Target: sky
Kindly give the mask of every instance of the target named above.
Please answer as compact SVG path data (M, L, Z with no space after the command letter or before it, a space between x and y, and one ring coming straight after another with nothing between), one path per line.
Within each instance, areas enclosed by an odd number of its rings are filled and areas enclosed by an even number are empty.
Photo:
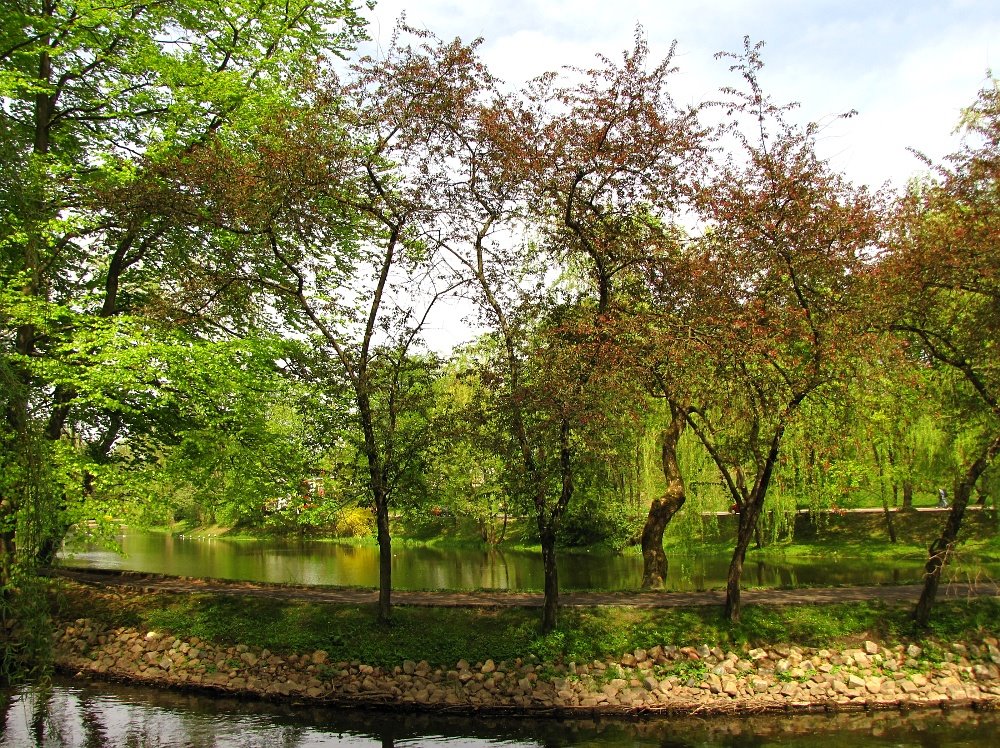
M427 29L443 40L483 38L480 53L494 74L515 88L541 73L566 66L591 67L598 53L617 60L632 47L637 24L643 28L654 62L664 57L675 39L677 43L673 96L678 103L692 104L713 98L721 85L739 85L725 60L714 59L718 51L740 52L744 37L764 42L761 83L777 102L799 102L800 108L789 117L795 122L823 124L817 145L820 154L852 181L877 189L885 185L898 189L928 169L908 149L915 149L938 161L959 146L955 131L963 108L973 103L992 65L1000 75L1000 4L995 0L525 0L380 0L373 11L365 11L372 40L361 51L377 55L389 42L396 20L403 10L410 25ZM443 353L480 332L467 305L452 301L439 304L429 319L425 337L432 348ZM856 109L858 115L846 120L836 115Z
M665 56L673 40L677 41L675 100L692 104L712 97L721 85L738 83L716 52L741 50L744 36L764 42L762 83L777 101L797 101L802 106L794 116L802 124L813 121L825 124L818 146L822 155L854 181L876 188L889 181L898 188L925 168L907 149L912 147L936 159L956 149L955 130L962 108L972 103L992 66L1000 72L1000 4L995 0L524 0L380 0L369 17L370 53L387 44L401 11L411 25L429 30L441 38L484 39L480 52L494 74L513 86L563 65L590 66L599 52L615 59L632 46L637 23L644 29L654 60ZM835 115L852 110L859 113L847 121Z

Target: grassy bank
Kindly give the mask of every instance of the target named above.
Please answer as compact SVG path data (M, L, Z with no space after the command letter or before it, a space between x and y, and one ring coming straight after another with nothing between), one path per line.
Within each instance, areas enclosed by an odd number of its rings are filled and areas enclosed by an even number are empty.
M602 607L562 610L558 630L546 636L540 636L538 610L514 608L486 609L396 607L391 625L377 626L373 608L209 594L178 595L102 591L61 582L52 587L53 611L63 621L85 616L110 628L128 626L163 632L182 638L194 637L218 645L243 644L282 653L325 650L332 660L392 666L408 659L442 666L458 661L534 659L544 662L585 662L660 644L691 645L741 649L778 644L838 648L871 639L890 645L907 642L953 641L996 636L1000 627L1000 599L940 602L930 630L917 631L909 620L910 607L876 603L833 605L749 606L738 626L724 621L718 608L699 608L648 610L623 607Z

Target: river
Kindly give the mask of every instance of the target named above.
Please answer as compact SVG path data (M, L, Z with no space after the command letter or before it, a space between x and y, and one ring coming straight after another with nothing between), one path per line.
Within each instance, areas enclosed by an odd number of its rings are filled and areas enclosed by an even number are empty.
M186 748L307 748L336 745L353 748L419 746L479 747L658 746L665 748L763 748L769 746L794 746L822 748L919 747L951 748L993 745L1000 728L1000 712L927 710L905 714L895 711L786 716L768 715L740 718L703 718L695 716L632 720L545 720L521 718L465 717L338 709L222 698L105 683L59 679L46 691L25 689L9 694L3 707L0 748L151 748L155 746Z
M88 568L122 569L174 575L282 583L371 587L378 587L378 547L309 540L243 540L178 537L163 533L134 533L118 538L124 555L82 543L68 545L63 555L63 564ZM451 589L541 590L543 586L542 568L538 553L471 549L443 549L399 544L393 549L392 570L393 588L401 590ZM842 555L746 562L744 583L760 587L834 586L915 583L922 580L923 559L895 560L891 568L881 567L869 559ZM638 554L562 552L559 558L560 587L565 590L622 590L639 588L643 562ZM724 588L729 561L729 555L671 554L666 589L679 591ZM1000 579L1000 563L988 563L971 569L954 565L948 570L962 580L985 575Z

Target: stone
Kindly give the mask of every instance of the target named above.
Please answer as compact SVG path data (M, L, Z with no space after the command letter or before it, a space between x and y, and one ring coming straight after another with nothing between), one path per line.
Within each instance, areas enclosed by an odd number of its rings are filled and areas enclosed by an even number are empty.
M496 665L492 659L488 659L482 666L481 671L483 674L487 674L494 673L497 669Z
M946 693L949 699L954 700L963 700L969 697L964 687L958 685L947 688Z
M416 663L411 660L404 660L402 667L403 673L407 675L413 675L416 669Z
M866 640L863 645L864 650L866 654L871 655L876 655L879 651L879 647L874 641Z
M317 665L325 664L328 659L328 653L323 650L316 650L312 655L312 662Z

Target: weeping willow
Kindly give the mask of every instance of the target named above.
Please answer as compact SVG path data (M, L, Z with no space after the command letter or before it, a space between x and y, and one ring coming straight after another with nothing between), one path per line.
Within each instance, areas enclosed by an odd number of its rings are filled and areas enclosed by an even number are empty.
M36 573L35 562L40 544L47 531L54 492L48 443L27 414L27 400L21 381L6 358L0 355L0 390L4 393L1 405L5 416L0 423L0 502L3 506L0 527L4 540L3 576L0 588L0 686L49 672L51 639L45 590Z

